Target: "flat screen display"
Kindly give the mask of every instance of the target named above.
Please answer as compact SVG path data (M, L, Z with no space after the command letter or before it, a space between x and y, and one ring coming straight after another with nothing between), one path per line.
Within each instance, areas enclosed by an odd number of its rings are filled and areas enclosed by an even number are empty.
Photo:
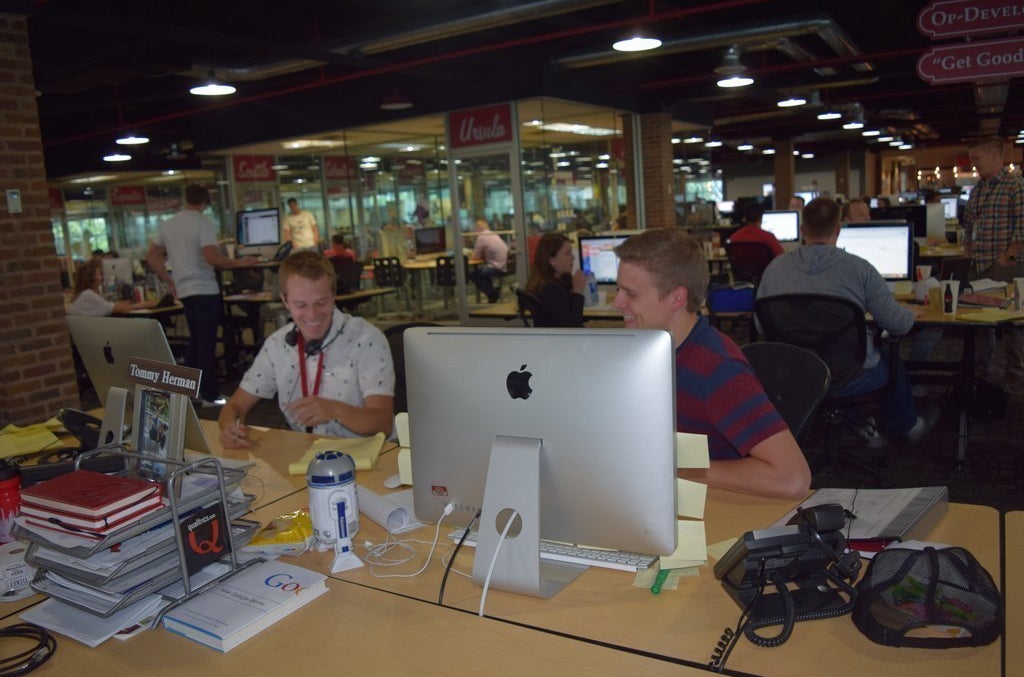
M431 227L429 228L421 228L414 231L416 254L422 254L441 253L447 251L445 229L442 227Z
M925 205L900 205L896 206L871 208L871 220L891 221L904 220L912 224L914 237L924 238L928 236L927 217L927 209Z
M913 233L911 224L904 222L872 221L868 222L844 224L840 230L837 247L866 260L888 281L912 280L913 264Z
M941 204L942 202L945 220L957 219L957 209L959 200L958 196L953 195L951 196L944 196L940 198Z
M762 229L775 235L776 239L781 242L794 242L799 240L799 212L794 210L792 211L786 210L784 211L767 211L763 213L761 224Z
M276 245L280 244L280 221L279 210L275 208L258 210L242 211L237 213L237 243L242 246Z
M593 273L598 284L616 284L617 278L618 258L614 251L616 247L627 239L627 235L609 236L579 236L579 259L581 269L585 272L589 271Z
M716 203L717 211L718 209L719 214L724 215L733 213L735 206L735 202L731 200L725 201L723 200Z

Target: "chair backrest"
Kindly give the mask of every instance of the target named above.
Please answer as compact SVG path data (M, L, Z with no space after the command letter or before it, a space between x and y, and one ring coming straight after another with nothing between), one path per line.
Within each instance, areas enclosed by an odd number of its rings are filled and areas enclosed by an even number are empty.
M538 298L532 293L524 289L516 288L516 293L519 316L525 326L544 327L550 326L544 306Z
M401 261L396 257L373 258L374 277L378 287L401 287L404 283L404 269L401 265Z
M947 280L954 279L960 281L962 291L965 284L970 282L972 271L972 258L967 256L955 256L951 257L945 257L940 260L937 276L938 280Z
M437 286L442 287L455 287L457 283L454 261L454 257L437 257L436 262L435 277Z
M799 442L829 389L830 375L827 365L814 352L791 344L771 342L746 344L741 348L767 395L789 427L794 437Z
M384 334L388 342L392 357L395 376L394 403L394 413L407 411L407 400L406 377L404 353L404 332L406 328L421 326L441 326L436 323L428 322L413 322L392 326L384 330Z
M840 297L816 294L785 294L758 298L754 305L755 316L761 332L768 341L787 343L805 348L817 354L828 366L833 387L841 387L854 378L862 369L867 349L867 331L864 311L853 301Z
M336 275L336 285L337 293L341 294L350 293L359 290L362 271L362 263L354 260L335 257L330 259Z
M765 269L774 257L769 245L759 242L726 242L726 250L734 280L750 282L758 284Z
M517 270L517 256L516 252L509 251L507 255L506 268L505 275L515 276Z

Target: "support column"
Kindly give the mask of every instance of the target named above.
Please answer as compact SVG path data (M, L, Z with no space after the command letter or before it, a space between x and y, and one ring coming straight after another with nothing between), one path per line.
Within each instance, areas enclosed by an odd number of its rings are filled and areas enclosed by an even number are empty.
M21 425L45 420L55 415L61 407L80 406L65 315L60 275L60 262L56 254L50 219L50 205L36 101L26 18L21 15L0 13L0 76L6 92L0 111L0 151L5 159L0 165L0 186L20 191L21 213L9 213L6 203L0 203L0 344L4 348L0 357L0 426L12 423Z
M774 145L776 152L773 158L775 193L774 198L774 209L784 210L789 208L790 201L795 191L795 158L793 154L794 145L791 139L774 140Z
M835 172L835 193L845 195L847 202L857 196L850 194L850 152L847 150L838 153L836 157Z
M635 179L634 159L639 155L641 166L642 194L645 227L650 228L676 226L675 215L672 136L670 115L661 113L639 115L640 140L638 144L633 131L633 115L624 116L624 141L626 150L623 166L627 189L627 228L632 229L638 227L636 216L638 201ZM633 152L639 146L640 154Z

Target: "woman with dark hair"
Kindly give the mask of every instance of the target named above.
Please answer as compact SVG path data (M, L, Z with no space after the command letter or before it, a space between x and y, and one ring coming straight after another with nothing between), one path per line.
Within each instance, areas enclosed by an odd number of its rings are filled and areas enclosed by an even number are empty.
M66 311L72 315L107 316L116 313L122 313L137 309L154 307L155 303L151 301L135 302L124 300L114 302L105 300L99 293L103 280L101 265L102 259L92 258L77 270L73 300Z
M572 253L572 243L567 237L559 233L549 233L542 236L537 244L535 254L531 263L531 272L525 289L532 294L543 307L546 326L561 327L583 327L583 314L585 279L581 270L573 271L574 261Z

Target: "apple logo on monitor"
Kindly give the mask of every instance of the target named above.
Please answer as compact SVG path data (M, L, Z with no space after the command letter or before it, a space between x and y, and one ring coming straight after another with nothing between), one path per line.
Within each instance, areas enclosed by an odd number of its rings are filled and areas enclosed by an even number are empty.
M527 364L523 364L518 371L513 371L508 374L506 381L507 390L512 399L528 399L532 392L529 381L532 376L532 372L526 371Z
M107 363L113 365L115 362L113 350L108 340L103 349L103 354L105 359Z

